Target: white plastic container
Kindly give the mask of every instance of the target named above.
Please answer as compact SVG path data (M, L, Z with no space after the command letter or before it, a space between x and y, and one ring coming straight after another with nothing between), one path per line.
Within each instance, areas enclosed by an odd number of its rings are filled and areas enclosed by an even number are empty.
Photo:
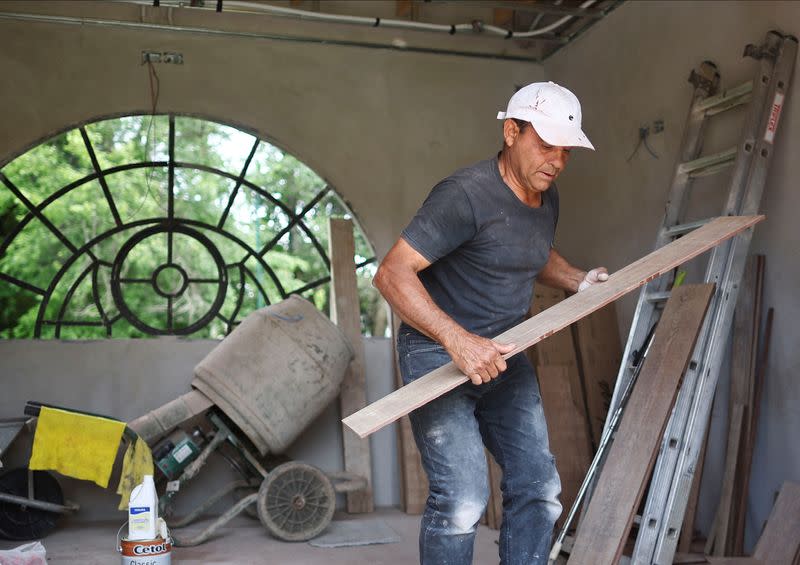
M128 540L153 540L158 536L157 525L158 500L152 475L145 475L142 484L136 486L131 493L128 512Z

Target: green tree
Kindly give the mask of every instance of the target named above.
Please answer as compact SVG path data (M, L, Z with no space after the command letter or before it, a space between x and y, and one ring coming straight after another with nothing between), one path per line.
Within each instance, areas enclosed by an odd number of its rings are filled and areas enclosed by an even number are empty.
M112 265L130 240L144 229L169 220L170 152L169 147L170 117L130 116L96 122L58 135L9 162L0 171L6 183L0 191L0 274L0 336L7 338L32 337L45 293L49 296L41 337L94 338L106 336L105 320L113 320L113 337L142 337L148 335L121 316L119 300L143 323L170 334L167 319L171 313L172 329L190 328L208 312L221 288L217 281L227 279L220 315L190 334L195 337L220 337L254 309L282 299L283 293L299 291L327 313L329 305L329 284L314 284L330 275L324 257L328 245L327 218L352 215L322 179L293 156L240 130L210 121L180 116L174 118L173 217L176 223L192 231L158 231L130 246L120 269L119 297L112 295ZM384 306L369 283L375 267L367 264L358 271L365 332L385 334ZM356 229L357 261L365 262L373 252L360 229ZM186 276L191 281L180 295L168 299L157 292L180 289ZM95 172L89 149L94 153L103 178L90 178ZM39 218L29 213L29 206L41 206ZM212 250L218 250L224 264L217 265ZM150 281L157 272L157 291ZM58 326L55 320L78 323Z

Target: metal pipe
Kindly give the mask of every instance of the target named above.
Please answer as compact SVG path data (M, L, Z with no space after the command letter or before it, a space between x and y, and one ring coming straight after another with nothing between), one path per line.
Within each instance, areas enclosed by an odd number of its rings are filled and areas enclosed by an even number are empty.
M0 501L14 503L24 507L29 507L51 512L60 513L74 512L78 510L79 506L73 503L69 503L62 505L18 496L0 492Z
M265 13L274 14L306 20L359 25L367 25L373 27L389 27L393 28L440 32L451 34L461 31L477 32L487 32L507 38L527 38L534 37L551 32L579 15L581 11L596 3L597 0L586 0L577 9L545 27L526 32L516 32L480 22L476 25L472 23L453 24L449 25L374 17L355 16L334 14L289 8L270 4L265 4L236 0L229 0L224 4L229 7L238 7ZM142 0L117 0L132 3L149 3ZM211 9L202 7L193 7L200 9Z
M457 56L461 57L538 63L541 59L526 56L488 53L423 47L403 46L346 40L338 40L315 37L302 37L276 34L219 30L194 27L137 22L128 22L80 17L27 14L21 13L0 13L0 20L23 21L57 24L117 28L133 30L150 30L215 36L260 39L332 46L355 47L427 54Z
M187 538L176 537L173 532L172 537L175 547L187 547L199 545L214 535L218 529L225 525L229 522L246 508L257 501L259 494L253 493L243 498L196 536Z
M186 515L178 519L170 519L168 524L170 528L180 528L190 524L224 497L235 490L244 488L257 489L261 484L246 480L238 480L227 484L213 495L207 498L203 503Z

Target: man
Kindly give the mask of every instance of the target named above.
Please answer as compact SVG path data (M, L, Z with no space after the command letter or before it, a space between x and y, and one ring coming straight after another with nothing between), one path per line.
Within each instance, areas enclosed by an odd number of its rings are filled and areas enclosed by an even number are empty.
M572 147L594 148L581 129L581 107L575 95L552 82L530 84L516 93L502 113L504 145L497 157L461 170L438 183L379 267L373 283L403 320L398 336L400 369L406 384L452 360L470 381L409 414L430 487L420 531L420 562L425 565L471 564L475 532L488 500L487 465L484 454L484 443L503 470L503 517L500 538L500 558L503 565L546 563L554 522L560 514L560 483L548 442L547 431L534 369L522 353L504 360L503 356L515 347L489 339L521 322L529 309L534 281L575 292L608 278L604 267L586 272L572 266L552 247L558 215L558 194L553 182L565 168Z

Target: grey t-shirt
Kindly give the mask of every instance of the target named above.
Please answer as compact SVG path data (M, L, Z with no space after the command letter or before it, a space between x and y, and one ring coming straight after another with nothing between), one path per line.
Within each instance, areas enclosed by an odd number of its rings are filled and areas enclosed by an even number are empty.
M491 338L521 322L530 306L534 279L546 263L553 243L558 216L558 193L554 184L544 193L540 208L531 208L524 204L503 181L499 171L497 157L460 170L437 184L402 234L403 239L433 264L419 273L420 280L437 305L468 331Z

